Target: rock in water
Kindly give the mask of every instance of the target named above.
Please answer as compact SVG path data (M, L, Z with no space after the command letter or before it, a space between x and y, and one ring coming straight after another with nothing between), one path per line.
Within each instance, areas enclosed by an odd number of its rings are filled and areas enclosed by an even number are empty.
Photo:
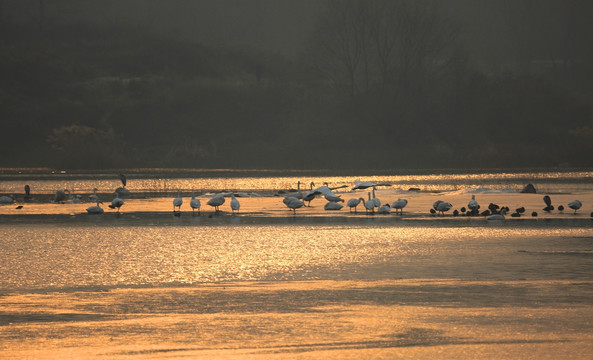
M520 192L521 193L536 193L536 190L533 184L529 183L531 184L527 184Z

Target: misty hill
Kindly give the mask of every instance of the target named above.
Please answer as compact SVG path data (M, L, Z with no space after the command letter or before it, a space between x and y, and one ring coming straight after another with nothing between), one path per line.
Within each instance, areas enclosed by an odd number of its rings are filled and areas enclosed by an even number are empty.
M257 33L247 41L205 41L193 32L201 27L181 18L175 30L149 18L163 2L146 0L143 12L132 17L137 2L82 2L90 6L68 7L77 1L20 1L18 9L5 7L0 39L0 122L4 137L0 145L0 166L52 166L70 168L118 167L265 168L367 168L592 166L589 154L593 147L593 86L587 80L592 71L590 48L578 51L589 38L547 33L546 41L532 42L538 20L529 31L517 30L504 12L493 12L497 29L506 29L506 36L488 33L478 19L459 20L477 8L468 4L454 17L432 1L362 2L363 7L351 7L356 1L323 2L329 9L305 3L300 19L310 19L303 31L304 47L279 48L270 44L291 38L292 28L279 32L263 46L257 46ZM288 15L262 1L256 7L242 11L263 19L258 33L267 33ZM357 9L364 11L354 33L343 19ZM529 51L513 52L510 39L517 34L524 35L520 40ZM180 13L179 1L165 12L170 20ZM555 1L546 1L548 13L557 13ZM483 45L486 32L494 40L491 48ZM492 55L496 46L508 48L504 54ZM494 11L501 2L483 1ZM586 23L573 20L574 32ZM196 2L195 9L204 10L205 2ZM357 53L338 51L342 49L360 49ZM43 14L36 5L46 3ZM565 25L557 21L556 31Z

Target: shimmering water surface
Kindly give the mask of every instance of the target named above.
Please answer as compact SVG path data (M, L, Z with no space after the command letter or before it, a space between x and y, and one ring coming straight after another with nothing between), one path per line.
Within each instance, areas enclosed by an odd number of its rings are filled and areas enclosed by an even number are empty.
M345 358L552 359L563 358L590 359L593 355L593 224L589 216L593 195L590 172L452 174L352 176L327 177L317 174L281 176L277 174L245 176L234 173L229 177L201 176L194 172L180 176L131 172L128 185L133 194L122 214L86 215L86 204L51 204L45 200L27 203L18 211L13 203L0 208L0 359L39 358L249 358L328 359ZM354 178L394 184L380 193L384 200L394 201L398 188L419 187L427 192L410 196L410 209L402 216L377 217L345 212L329 214L317 203L293 216L276 196L243 198L244 213L215 215L209 210L196 217L185 207L181 216L171 215L169 193L179 189L203 191L229 190L271 192L296 187L296 182L352 184ZM441 191L480 187L515 190L530 182L552 193L556 204L580 197L586 210L495 222L479 219L431 216L426 210ZM121 184L115 174L27 174L14 171L0 176L1 193L20 194L25 183L31 185L33 193L50 195L58 188L69 188L84 193L95 187L110 192ZM483 203L502 197L512 206L542 207L541 194L494 193L478 195ZM460 191L448 197L466 205L470 194Z
M512 172L499 171L472 173L457 173L449 171L432 172L417 174L406 174L396 171L391 172L385 171L351 175L337 175L330 171L271 171L267 172L259 170L178 170L147 169L130 171L126 173L128 181L127 188L135 194L150 193L174 193L180 190L184 192L203 192L224 190L274 192L279 190L296 189L299 180L303 189L308 189L312 181L319 187L326 181L333 186L350 185L356 180L390 184L395 188L405 189L414 188L432 192L456 190L467 187L486 187L494 189L508 189L519 190L529 183L534 184L541 192L558 193L593 190L593 171L546 171ZM58 189L68 189L77 193L91 193L95 187L101 193L110 193L121 185L117 171L106 173L76 172L72 173L52 170L5 170L0 173L0 194L22 194L24 185L29 184L33 193L44 194L52 194Z

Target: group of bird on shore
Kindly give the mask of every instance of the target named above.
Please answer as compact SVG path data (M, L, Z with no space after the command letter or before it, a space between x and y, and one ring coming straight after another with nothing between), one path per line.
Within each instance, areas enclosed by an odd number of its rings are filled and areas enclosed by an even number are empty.
M357 213L358 206L362 203L366 214L391 214L392 210L397 215L403 215L403 210L407 205L409 200L400 198L392 203L381 203L375 192L377 187L384 186L390 186L390 184L379 184L372 182L355 181L352 190L369 190L367 194L368 198L360 197L350 198L347 202L333 190L349 187L345 184L331 188L327 182L322 186L315 188L314 182L310 182L310 188L306 193L301 190L300 180L297 184L297 191L292 190L287 196L285 191L280 191L277 195L283 195L283 204L296 215L296 210L303 207L309 207L311 202L318 197L326 198L327 202L324 206L324 210L331 211L341 210L346 205L352 212ZM480 211L480 206L473 194L467 205L459 210L455 209L452 213L453 216L481 216L491 220L504 220L506 215L510 211L509 207L490 203L487 209ZM213 208L217 214L220 210L220 206L224 204L226 196L231 198L230 206L233 213L240 211L240 203L234 193L221 192L214 195L207 201L207 205ZM126 187L127 181L125 175L121 174L119 176L122 186L117 188L114 192L114 197L108 207L118 212L125 203L123 198L131 194ZM69 200L73 203L82 203L82 195L75 195L66 190L57 190L54 197L54 202L63 203ZM100 199L96 187L88 197L90 201L97 203L85 210L90 214L102 214L105 210L99 205L103 203ZM437 200L429 210L431 214L443 216L454 207L451 203ZM176 217L180 215L183 202L182 193L180 189L177 195L173 200L173 212ZM193 214L197 211L199 216L201 208L201 202L193 191L189 204ZM555 209L549 195L545 195L543 199L545 204L544 211L549 213ZM578 200L569 201L567 206L576 213L582 206L582 202ZM516 209L510 216L515 217L521 217L526 211L524 206ZM15 200L10 196L0 196L0 204L11 204ZM25 201L32 199L29 185L25 185ZM565 206L559 205L556 210L563 211ZM534 217L539 215L534 211L530 214ZM23 206L19 205L17 209Z

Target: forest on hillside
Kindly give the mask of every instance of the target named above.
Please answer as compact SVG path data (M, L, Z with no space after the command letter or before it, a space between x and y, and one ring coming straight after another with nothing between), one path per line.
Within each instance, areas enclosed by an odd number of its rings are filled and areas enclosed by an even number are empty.
M593 135L593 26L588 18L593 5L577 0L567 5L560 0L481 1L493 29L485 28L475 12L469 20L470 1L456 0L457 8L444 8L444 2L433 0L359 0L325 1L314 14L303 44L289 53L258 46L257 40L242 45L215 43L166 31L148 23L126 21L135 8L105 0L116 17L94 17L70 0L24 0L18 4L0 0L0 125L2 132L0 167L51 167L73 169L151 167L210 168L345 169L568 167L592 167ZM169 6L182 8L183 2L170 1Z

